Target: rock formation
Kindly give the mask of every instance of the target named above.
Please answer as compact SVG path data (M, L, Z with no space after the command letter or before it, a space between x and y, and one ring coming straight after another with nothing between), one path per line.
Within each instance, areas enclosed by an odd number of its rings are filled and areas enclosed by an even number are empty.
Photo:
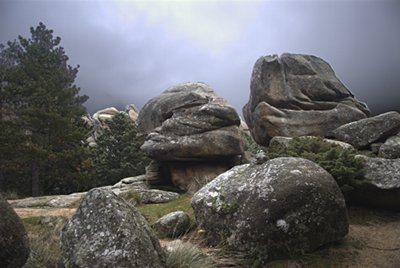
M18 268L23 266L29 257L30 251L27 234L25 229L23 225L18 216L9 204L0 195L0 267Z
M243 147L239 131L240 119L234 108L227 104L225 100L217 96L212 89L202 83L187 83L173 87L147 102L140 112L137 123L139 132L148 136L141 148L147 155L164 166L164 176L169 177L173 184L184 190L188 190L195 181L201 183L205 180L209 180L233 166L233 162L243 153Z
M357 157L363 158L365 162L365 172L364 179L353 185L354 189L351 193L351 197L352 201L371 207L397 211L400 211L400 159L395 159L373 158L361 155Z
M386 140L384 144L380 146L379 151L379 155L380 155L385 158L391 159L400 158L400 132L396 135L391 137Z
M163 253L158 240L142 215L133 207L110 191L94 189L86 195L77 211L63 228L61 236L61 251L65 267L124 267L128 268L135 267L165 267L165 261Z
M249 100L242 110L246 121L256 142L262 145L268 145L269 140L275 136L301 136L305 135L318 136L324 136L330 131L344 124L367 117L370 111L364 104L357 101L349 90L341 83L328 63L315 56L294 54L284 54L279 57L275 55L262 57L258 59L254 66L251 81L251 91Z
M248 164L237 166L222 174L199 190L192 198L192 206L194 210L197 222L206 232L207 240L212 244L226 242L229 247L257 258L266 259L292 255L297 253L311 251L344 237L348 231L348 221L344 198L338 186L332 176L323 169L311 161L300 158L282 158L274 159L260 165L254 165Z
M400 115L398 112L392 111L372 117L353 122L343 125L332 131L332 135L337 139L348 143L359 149L367 147L373 143L380 140L384 140L389 137L399 132L400 128Z
M89 114L83 117L82 118L86 125L89 130L89 136L86 141L90 147L96 146L96 141L98 137L103 133L103 129L107 127L107 121L112 119L115 115L121 112L126 113L131 118L132 122L136 122L139 112L137 108L132 104L131 104L126 107L125 111L120 111L114 107L110 107L100 110L96 112L92 116Z

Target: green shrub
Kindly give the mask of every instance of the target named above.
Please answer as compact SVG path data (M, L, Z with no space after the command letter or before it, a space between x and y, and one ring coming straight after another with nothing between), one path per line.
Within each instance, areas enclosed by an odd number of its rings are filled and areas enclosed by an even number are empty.
M256 154L262 151L264 151L263 147L256 143L252 137L252 136L243 131L241 131L241 136L245 149L245 151L247 151L253 154Z
M356 150L346 149L338 145L327 142L319 137L295 137L286 145L277 144L269 147L268 151L268 155L270 159L284 156L297 157L308 159L316 163L329 172L335 179L345 196L347 196L347 193L353 189L352 185L355 180L360 180L363 178L364 170L363 160L355 157L357 153Z

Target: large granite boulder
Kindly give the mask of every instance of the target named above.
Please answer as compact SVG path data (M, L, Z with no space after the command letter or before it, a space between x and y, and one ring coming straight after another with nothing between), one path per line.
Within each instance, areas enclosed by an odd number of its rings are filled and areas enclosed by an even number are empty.
M367 206L389 210L400 211L400 159L395 159L373 158L361 155L356 157L360 157L363 158L365 165L365 172L364 179L353 185L354 189L351 193L351 200L353 201Z
M364 118L369 115L369 111L365 104L357 101L349 90L341 83L328 63L320 58L311 55L289 54L285 53L279 57L275 55L262 57L258 59L254 66L251 81L251 91L249 100L243 109L245 119L256 142L262 145L268 145L269 140L275 136L302 136L306 135L317 136L325 136L330 131L344 124Z
M11 268L18 268L23 266L29 257L30 251L27 234L25 229L23 225L18 216L9 204L0 195L0 267Z
M400 129L400 115L398 112L392 111L369 118L364 119L346 124L339 127L332 131L332 135L337 139L343 141L352 145L357 148L363 148L367 147L373 143L380 140L385 139L391 136L396 134Z
M138 131L148 133L150 133L141 149L148 155L154 159L163 161L180 160L193 160L215 158L240 155L243 151L238 127L240 124L240 118L232 106L228 105L226 101L215 94L213 90L206 85L201 83L186 83L174 87L164 92L159 96L152 99L146 103L138 117Z
M299 253L313 251L321 246L343 238L348 232L348 221L344 197L332 176L323 169L311 161L300 158L283 157L270 160L260 165L254 165L248 164L237 166L222 174L199 190L192 198L192 206L194 210L197 222L201 228L205 229L208 242L214 245L224 241L229 247L257 258L268 259L287 256Z
M379 155L380 155L385 158L391 159L400 158L400 132L396 135L391 137L386 140L384 144L380 146L379 151Z
M61 240L61 250L64 267L165 267L165 261L163 253L158 240L146 221L140 213L133 207L110 191L95 189L88 192L77 211L62 229Z
M187 191L187 185L196 178L190 176L186 176L187 170L190 166L189 173L200 174L199 177L204 178L204 166L208 166L213 171L205 173L217 176L215 169L220 173L232 167L234 159L243 154L243 146L239 129L240 119L235 109L223 99L217 96L213 90L204 83L187 83L175 86L147 102L140 112L137 122L139 132L148 136L141 148L149 157L165 164L168 175L174 184L182 189ZM182 173L184 178L188 182L182 183ZM196 172L197 168L203 171ZM185 162L183 166L178 163ZM222 171L219 170L222 164Z

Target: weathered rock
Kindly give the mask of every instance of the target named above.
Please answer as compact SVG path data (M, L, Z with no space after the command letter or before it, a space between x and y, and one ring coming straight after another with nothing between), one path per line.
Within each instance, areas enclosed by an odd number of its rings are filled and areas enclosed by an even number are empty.
M370 144L369 149L370 150L363 150L361 151L367 152L371 152L376 155L378 155L380 148L383 144L382 142L377 142L379 143L374 143Z
M107 120L111 120L113 116L114 116L119 113L119 110L114 107L110 107L100 110L93 114L93 119L97 120L103 123L107 121Z
M276 136L270 140L269 146L282 146L286 147L290 144L288 143L294 138L290 137ZM323 141L331 144L339 146L344 149L353 149L355 148L351 145L347 143L330 139L324 138ZM301 139L313 138L317 138L318 137L312 136L302 136Z
M149 185L162 185L163 183L163 179L161 173L162 167L157 161L151 160L148 166L146 166L146 176L147 176L146 180Z
M294 54L282 54L280 58L276 55L262 57L258 59L254 66L251 81L251 88L250 99L243 109L245 119L256 142L262 145L267 145L271 138L275 136L302 136L306 135L317 136L325 136L330 131L346 123L364 118L369 114L369 110L364 104L357 101L349 90L341 83L328 63L315 56Z
M352 145L357 148L364 148L375 142L389 137L396 134L400 129L400 115L398 112L392 111L369 118L364 119L354 122L349 123L339 127L333 130L331 134L337 139L348 143Z
M68 195L58 195L48 196L30 197L22 199L14 200L9 200L9 202L12 206L17 208L20 207L47 207L64 208L68 208L74 206L87 192L83 192L81 193L75 193Z
M391 159L400 158L400 132L396 135L391 137L386 140L384 144L380 147L379 151L379 155L380 155L385 158Z
M182 174L190 173L201 174L207 165L217 169L211 173L215 174L220 171L220 165L224 166L222 172L232 167L232 160L243 153L243 146L239 129L240 119L235 109L224 100L216 95L213 90L203 83L186 83L174 87L164 92L159 96L152 99L143 106L137 121L139 132L148 134L146 140L141 148L149 157L162 163L164 170L164 177L171 178L172 182L182 189L187 190L186 186L192 184L194 178L189 176L185 178L182 184ZM190 164L190 170L180 170L180 166L175 163L180 162L202 162L203 165ZM200 171L193 171L196 167L200 167Z
M18 268L23 266L27 260L30 253L30 251L27 234L25 229L23 225L18 216L8 203L0 195L0 267Z
M108 121L112 119L116 114L120 113L124 113L128 115L132 121L132 122L136 122L139 112L135 105L131 104L126 107L125 111L120 111L114 107L109 107L98 111L92 115L88 114L81 119L85 122L85 124L89 131L89 137L85 140L89 147L94 147L98 144L96 142L99 136L103 133L104 129L108 127Z
M356 157L360 157L363 158L365 162L365 172L364 179L353 185L354 189L351 193L351 200L371 207L400 211L400 159L371 158L363 155L360 155Z
M61 236L61 249L64 266L70 267L165 267L165 263L163 252L157 239L146 221L140 213L133 207L110 191L95 189L88 192L77 211L63 228Z
M147 184L148 178L147 174L134 177L125 178L114 185L111 185L99 187L96 189L109 190L118 195L131 191L136 192L141 203L145 204L154 203L164 203L172 201L178 198L179 194L172 192L155 189L149 189ZM22 199L13 200L9 200L9 202L13 207L20 208L39 207L62 208L66 208L75 207L81 200L83 196L87 194L87 192L82 192L78 193L74 193L67 195L56 195L48 196L30 197Z
M261 165L252 165L248 164L237 166L222 174L198 191L192 198L192 204L199 227L206 230L207 238L210 243L217 244L222 240L234 249L262 259L268 259L312 251L323 245L340 239L348 233L348 221L344 198L338 186L332 176L323 169L311 161L300 158L275 158Z
M177 199L179 196L179 194L175 192L166 191L155 189L150 189L148 190L144 190L139 193L140 195L141 203L145 204L149 204L162 203L170 202Z
M171 238L175 238L185 234L190 230L191 224L190 218L186 212L180 211L176 211L167 214L162 217L156 221L153 225L153 227L160 237L162 238L166 237Z
M210 157L214 157L240 155L243 151L238 129L240 123L240 119L234 108L227 104L226 101L216 95L213 90L206 85L201 83L186 83L174 87L166 91L161 95L150 100L143 108L140 114L137 122L139 131L146 133L151 133L147 138L145 143L142 147L143 151L154 159L161 160L179 160L206 159Z
M126 112L129 116L132 122L136 122L139 114L139 111L137 107L133 104L129 104L125 109Z
M147 182L147 176L145 175L141 175L133 177L128 177L121 180L112 186L111 189L120 188L126 188L128 187L132 189L133 188L137 189L138 190L144 189L148 189Z

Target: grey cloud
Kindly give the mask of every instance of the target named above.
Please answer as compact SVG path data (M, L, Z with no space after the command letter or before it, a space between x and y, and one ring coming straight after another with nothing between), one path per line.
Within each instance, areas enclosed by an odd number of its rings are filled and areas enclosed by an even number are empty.
M239 112L248 99L250 78L253 65L257 58L263 55L289 52L313 54L321 57L330 63L340 78L359 99L367 102L374 113L390 110L400 110L400 95L398 87L400 80L400 4L396 1L269 1L264 4L237 41L230 44L219 54L214 54L192 44L177 36L171 36L161 28L141 22L123 25L112 21L107 21L109 9L109 1L15 1L0 1L0 44L15 38L19 35L29 36L29 26L36 26L41 20L61 38L71 65L81 65L76 82L81 88L81 92L90 96L87 106L90 112L109 106L116 106L121 108L131 102L140 107L148 100L174 84L189 81L201 81L207 83L237 108Z

